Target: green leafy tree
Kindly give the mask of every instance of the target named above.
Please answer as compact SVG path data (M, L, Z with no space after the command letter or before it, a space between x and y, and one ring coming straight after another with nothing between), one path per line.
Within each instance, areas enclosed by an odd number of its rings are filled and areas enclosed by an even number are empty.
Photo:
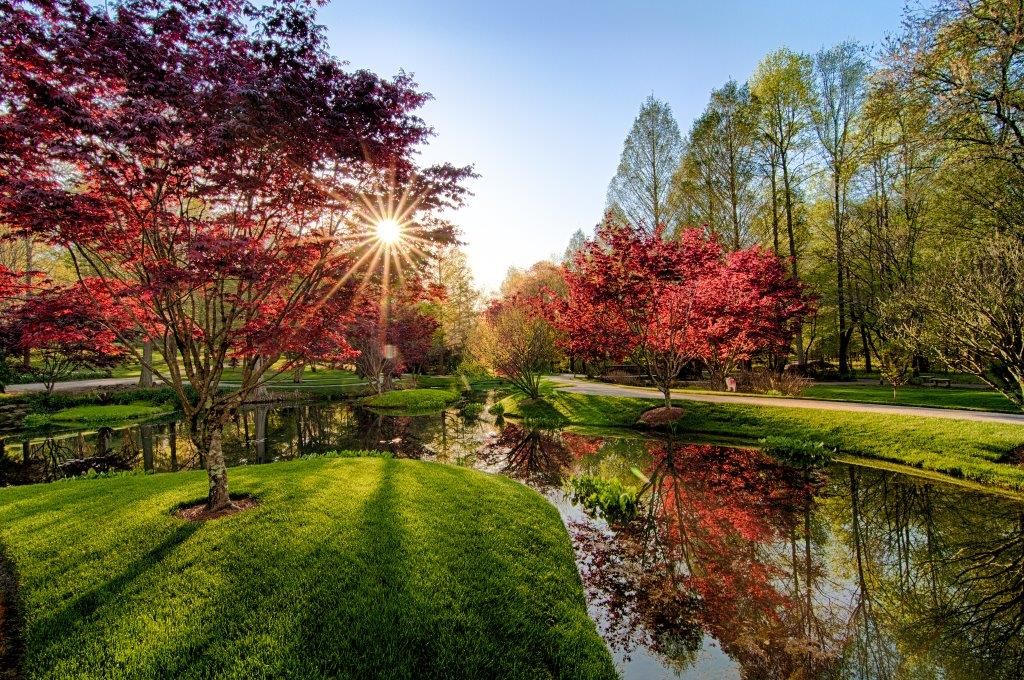
M610 184L607 195L607 202L610 209L621 214L631 223L642 226L652 233L660 225L664 225L671 231L677 226L678 216L672 209L669 201L673 176L679 165L683 150L683 140L677 123L668 104L649 96L644 102L625 141L617 172Z

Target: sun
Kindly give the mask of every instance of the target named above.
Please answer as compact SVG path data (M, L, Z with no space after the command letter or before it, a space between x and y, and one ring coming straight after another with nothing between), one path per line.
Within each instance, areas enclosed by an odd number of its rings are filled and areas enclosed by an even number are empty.
M377 240L386 245L394 244L402 238L402 229L400 224L395 219L387 218L379 221L376 225L376 234Z

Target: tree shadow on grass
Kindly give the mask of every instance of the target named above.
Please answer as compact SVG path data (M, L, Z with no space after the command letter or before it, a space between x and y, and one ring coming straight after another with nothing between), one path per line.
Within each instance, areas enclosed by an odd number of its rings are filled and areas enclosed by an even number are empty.
M355 523L355 546L350 551L340 546L321 554L317 567L308 570L317 580L309 585L315 592L314 606L306 610L297 629L300 635L286 653L303 662L310 677L413 677L432 666L432 640L429 634L430 612L421 609L410 588L413 567L407 549L396 479L399 463L387 459L383 464L379 485L361 508L361 519Z
M166 537L115 577L84 592L60 610L33 623L27 631L26 638L41 641L39 656L51 657L53 650L46 647L60 647L76 640L80 629L91 624L101 608L107 604L117 602L126 596L132 586L144 573L158 565L176 549L184 543L199 529L199 525L190 523L177 527ZM72 651L68 650L55 655L61 657Z

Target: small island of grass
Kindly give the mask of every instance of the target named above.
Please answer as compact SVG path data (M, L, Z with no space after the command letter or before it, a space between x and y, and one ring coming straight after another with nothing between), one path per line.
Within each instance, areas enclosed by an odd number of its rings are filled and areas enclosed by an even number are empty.
M174 408L169 404L156 405L146 402L125 404L81 405L63 409L50 413L33 413L26 416L23 426L28 429L39 429L51 427L94 427L119 423L139 422L173 412Z
M458 399L458 395L454 392L446 389L419 388L417 389L395 390L364 398L362 402L365 406L382 410L413 413L437 411L443 409Z

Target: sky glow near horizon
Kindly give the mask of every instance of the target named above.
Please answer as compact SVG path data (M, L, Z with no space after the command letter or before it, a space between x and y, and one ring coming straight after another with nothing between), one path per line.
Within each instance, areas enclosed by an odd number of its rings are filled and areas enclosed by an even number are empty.
M746 80L764 54L783 45L807 53L848 38L873 46L900 29L903 1L813 2L804 0L692 2L544 2L497 3L454 0L396 0L374 3L334 0L320 11L334 53L355 68L366 68L388 77L404 69L434 98L419 113L438 134L422 152L422 163L473 164L480 177L467 183L474 195L452 218L459 227L478 287L495 290L511 266L526 267L541 259L560 255L577 228L589 233L603 214L608 183L616 169L623 142L643 100L649 93L669 103L683 133L705 107L711 90L731 79Z

